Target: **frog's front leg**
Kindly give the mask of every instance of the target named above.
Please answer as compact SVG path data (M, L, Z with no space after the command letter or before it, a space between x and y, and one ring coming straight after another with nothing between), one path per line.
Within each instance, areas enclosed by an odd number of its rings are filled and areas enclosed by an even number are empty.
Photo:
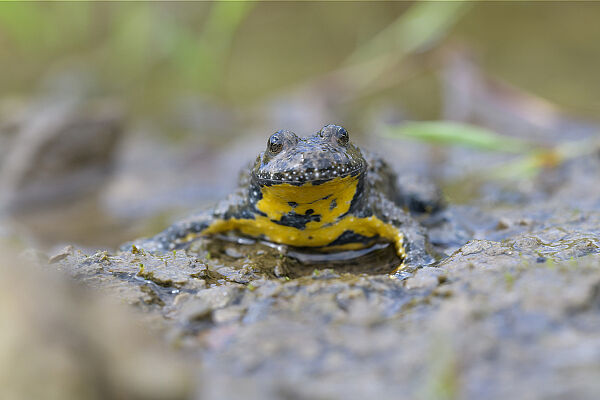
M172 250L181 247L184 243L189 242L191 236L197 236L218 220L214 217L212 212L200 213L180 221L176 222L163 231L151 237L139 239L135 241L124 244L121 248L122 251L131 250L133 246L151 252L162 252Z
M412 269L425 266L432 264L435 260L429 253L429 243L422 227L405 211L388 199L380 197L373 210L374 218L379 221L378 226L379 235L393 242L396 248L396 252L403 261L398 270L405 269Z
M133 242L127 243L121 247L121 251L126 251L131 250L132 246L152 252L160 252L167 251L179 248L187 244L196 238L205 235L226 232L229 228L229 222L235 218L243 218L248 208L247 204L244 201L245 197L243 192L241 193L235 193L224 200L218 203L214 210L210 211L201 212L176 222L161 232L152 237L140 239Z

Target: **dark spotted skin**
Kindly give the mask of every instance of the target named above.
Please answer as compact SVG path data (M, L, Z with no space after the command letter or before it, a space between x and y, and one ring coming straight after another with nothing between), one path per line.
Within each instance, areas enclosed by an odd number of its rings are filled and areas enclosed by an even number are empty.
M404 265L416 266L429 264L434 260L428 253L426 236L422 228L414 218L413 214L434 212L442 206L440 194L429 185L413 185L409 188L399 187L399 180L385 161L368 153L364 153L349 140L347 131L339 126L329 124L312 137L300 138L290 131L278 131L270 137L265 151L259 155L248 173L242 173L237 190L212 210L195 215L174 224L154 237L136 242L135 245L150 251L162 251L187 246L196 234L205 235L235 229L239 234L266 239L293 246L297 243L321 251L346 246L369 245L380 237L371 230L371 221L375 219L389 228L378 228L381 232L398 231L403 235L403 251L398 253L404 258ZM317 196L308 200L307 190ZM319 241L315 247L311 244L313 240Z

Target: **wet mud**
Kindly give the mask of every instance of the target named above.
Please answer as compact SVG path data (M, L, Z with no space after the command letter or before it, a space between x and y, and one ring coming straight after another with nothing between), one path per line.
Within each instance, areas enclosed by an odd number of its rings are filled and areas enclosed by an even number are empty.
M593 398L600 388L596 376L600 371L600 326L599 301L600 273L600 192L577 183L600 171L600 157L574 160L534 181L520 195L531 202L491 204L483 197L469 205L451 205L429 226L430 239L440 255L438 263L399 277L390 274L389 249L384 247L353 261L309 262L297 254L261 243L239 243L228 238L198 239L189 249L154 255L135 248L125 252L88 254L69 248L51 264L86 284L160 319L169 344L194 355L202 367L203 384L200 397L219 398L368 398L506 398L528 393L534 398Z

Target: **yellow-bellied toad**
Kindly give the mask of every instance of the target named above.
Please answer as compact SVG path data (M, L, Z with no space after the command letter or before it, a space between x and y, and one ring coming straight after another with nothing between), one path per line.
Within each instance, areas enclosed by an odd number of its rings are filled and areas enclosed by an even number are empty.
M303 139L288 130L280 130L269 137L266 150L257 157L250 173L242 176L239 189L211 211L192 216L175 224L154 237L140 241L135 244L151 251L168 250L185 246L196 237L231 232L244 236L261 239L280 244L322 252L362 249L382 240L391 242L403 263L415 266L432 263L432 257L426 252L427 244L423 230L410 214L434 210L440 207L439 196L435 195L430 199L416 192L408 192L398 185L395 175L384 161L362 151L349 140L348 132L342 126L328 125L312 136Z

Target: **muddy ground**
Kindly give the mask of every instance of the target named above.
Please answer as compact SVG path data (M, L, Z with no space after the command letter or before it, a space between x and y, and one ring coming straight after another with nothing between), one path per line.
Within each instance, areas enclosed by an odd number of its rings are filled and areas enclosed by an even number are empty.
M91 252L69 247L50 255L28 254L49 269L62 271L103 297L131 305L142 320L134 329L149 330L162 343L147 347L149 354L165 350L177 362L165 368L182 379L163 382L174 398L339 399L379 398L384 399L522 398L527 399L596 398L600 390L600 198L600 190L593 184L600 176L600 156L595 154L568 162L521 185L502 189L513 201L490 202L485 196L469 204L450 204L440 217L443 223L429 233L441 253L439 263L401 279L389 275L389 271L372 269L373 259L349 268L339 265L301 266L294 258L264 244L244 244L218 239L200 239L189 249L156 256L137 249L125 252ZM99 312L97 323L123 327L124 322ZM141 386L156 382L151 373L140 379ZM95 368L111 371L109 363ZM110 346L123 347L123 343L109 341Z

